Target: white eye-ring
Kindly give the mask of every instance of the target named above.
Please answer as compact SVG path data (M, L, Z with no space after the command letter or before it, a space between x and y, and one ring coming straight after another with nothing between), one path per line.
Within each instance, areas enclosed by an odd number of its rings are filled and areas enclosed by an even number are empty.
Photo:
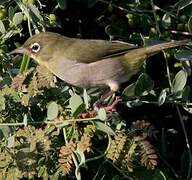
M30 45L30 48L32 52L36 53L40 51L40 45L38 43L34 43Z

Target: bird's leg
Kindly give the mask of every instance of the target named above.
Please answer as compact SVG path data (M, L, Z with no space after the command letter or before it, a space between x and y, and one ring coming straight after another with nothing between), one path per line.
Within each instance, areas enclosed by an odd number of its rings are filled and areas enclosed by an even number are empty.
M117 82L113 80L108 80L106 83L106 85L111 89L106 91L108 92L106 92L102 95L98 101L96 101L95 105L94 103L94 108L99 109L97 108L103 107L107 107L102 105L104 105L104 100L109 97L113 95L119 88L119 86L118 82ZM116 97L115 103L114 102L113 104L113 108L112 107L110 104L110 107L112 108L108 108L108 109L115 109L115 107L114 104L117 105L115 104L117 104L116 101L118 101L119 103L120 99L119 96L117 99Z
M108 91L104 92L104 94L95 102L93 106L95 108L93 109L98 109L104 106L105 106L105 101L104 103L105 99L106 99L111 96L112 96L114 92L110 91L112 90L106 90Z
M106 112L112 112L116 111L116 106L120 101L121 103L121 99L120 96L116 96L116 97L112 104L107 106L103 105L102 107L100 103L100 107L99 108L94 105L94 109L91 111L90 111L83 113L82 113L78 116L83 119L86 118L92 118L96 116L97 116L97 110L100 108L104 108ZM100 99L95 102L97 103L98 101L98 104L100 100L101 102L101 97Z
M105 106L104 109L108 112L112 112L116 111L116 105L123 100L121 98L120 96L116 96L114 101L113 101L111 105Z
M116 111L116 106L120 101L121 103L121 99L120 96L116 96L116 98L111 105L106 106L102 106L102 108L104 108L106 112L112 112ZM81 113L79 117L84 119L85 118L92 118L97 116L97 110L94 108L95 109L84 113ZM98 110L98 107L97 108Z
M114 112L116 110L116 106L121 100L121 99L118 95L115 99L112 104L108 105L107 105L104 103L105 99L106 99L114 94L119 88L119 86L117 82L113 81L108 81L107 84L110 88L110 91L109 89L95 102L93 106L93 110L85 113L80 114L80 117L83 118L95 117L97 114L97 110L100 108L104 108L106 112Z
M103 108L108 112L114 112L116 110L116 106L121 100L120 96L116 96L114 102L113 100L112 104L108 105L107 106L104 102L105 99L113 95L114 93L114 92L110 90L110 91L107 92L102 95L99 100L96 101L93 106L94 108L94 110L98 110L99 108Z
M101 96L99 100L95 102L94 106L94 110L95 108L96 110L102 107L106 108L109 111L114 111L115 109L115 107L119 101L121 101L119 97L117 98L116 99L110 106L105 106L103 102L104 102L105 99L111 96L119 89L119 85L117 81L112 80L108 80L107 82L106 80L106 85L111 89L106 91L108 92L106 92Z

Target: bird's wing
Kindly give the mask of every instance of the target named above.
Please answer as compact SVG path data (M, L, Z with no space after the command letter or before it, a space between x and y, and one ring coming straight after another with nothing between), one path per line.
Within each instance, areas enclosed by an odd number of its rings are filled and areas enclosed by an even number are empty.
M78 40L74 39L70 46L66 47L67 48L65 51L65 57L69 59L84 63L91 63L106 58L113 57L124 54L130 50L131 49L139 48L135 45L123 42L118 41L114 41L96 40Z

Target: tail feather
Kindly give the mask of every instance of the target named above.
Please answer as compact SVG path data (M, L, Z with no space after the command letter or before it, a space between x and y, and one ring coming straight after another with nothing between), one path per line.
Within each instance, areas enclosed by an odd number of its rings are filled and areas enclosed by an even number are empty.
M148 57L153 55L163 50L179 46L181 46L189 44L189 42L192 42L189 40L180 40L178 41L174 41L162 43L155 45L151 45L153 46L146 47L146 53Z

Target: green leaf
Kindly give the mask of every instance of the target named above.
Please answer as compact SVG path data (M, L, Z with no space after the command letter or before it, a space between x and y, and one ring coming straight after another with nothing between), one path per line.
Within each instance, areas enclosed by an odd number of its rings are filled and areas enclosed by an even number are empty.
M47 118L48 120L52 120L56 118L57 117L59 112L57 103L56 102L52 102L48 105L47 110Z
M138 106L141 106L143 104L141 100L140 102L140 99L136 99L134 100L128 101L126 102L126 106L130 108Z
M171 24L171 18L169 14L170 13L165 13L165 14L162 19L162 24L165 28L169 28Z
M74 110L75 112L77 108L82 104L83 104L83 102L82 98L78 95L75 94L71 96L69 100L69 105L72 111L73 114Z
M8 9L8 15L9 19L13 19L13 17L15 13L15 10L11 5Z
M174 5L174 9L177 8L179 9L177 10L181 10L186 7L190 5L191 3L192 5L192 1L190 0L180 0L179 2Z
M115 135L115 132L111 129L112 128L108 126L102 122L98 121L94 121L94 123L97 129L103 132L113 136Z
M100 108L97 113L98 113L98 118L103 121L105 121L107 119L107 115L105 109L104 108Z
M175 93L181 91L182 91L186 84L187 80L187 75L186 71L182 70L180 70L176 75L173 81L173 92Z
M57 0L57 2L60 8L64 10L67 8L67 0Z
M8 126L0 125L0 139L7 138L9 137L12 132L12 129Z
M184 109L191 114L192 114L192 108L185 106L183 106L183 110Z
M13 17L13 24L16 26L22 23L23 19L23 13L21 12L17 12L19 13L15 13Z
M84 89L83 93L83 97L86 109L88 109L89 108L89 104L90 98L88 94L87 93L86 89Z
M175 59L179 60L180 61L188 61L192 60L192 51L190 50L182 50L174 54Z
M75 151L75 153L77 156L79 162L79 166L82 166L80 165L85 164L85 154L81 151L78 149Z
M164 174L161 170L157 169L156 169L152 180L167 180L166 176Z
M131 84L125 88L122 94L127 97L131 97L135 96L135 88L136 84L134 83Z
M73 94L69 100L69 108L71 108L71 112L74 117L78 116L77 115L85 110L85 104L83 102L82 98L78 95L74 94L74 96Z
M85 156L83 152L77 149L75 152L76 155L78 159L79 163L77 167L76 166L75 175L77 180L81 180L80 166L84 164L85 164Z
M40 14L40 12L36 6L32 4L29 4L28 6L29 8L37 18L41 21L43 21L43 18Z
M158 103L160 107L165 101L167 96L167 94L166 89L163 89L160 94L158 99Z
M153 89L154 85L153 79L152 81L151 79L146 73L142 73L139 77L136 83L135 90L135 95L137 96L144 95L144 93L148 93L147 92Z
M9 138L8 136L7 143L8 141L7 147L9 148L13 148L15 145L15 137L14 136L10 136Z
M188 26L189 32L192 32L192 17L191 15L188 21Z
M59 180L60 175L58 175L60 174L56 172L55 174L51 175L50 174L50 179L53 180Z
M38 177L42 177L45 171L45 166L41 166L39 169L38 173Z
M1 93L0 95L0 111L5 110L5 99L3 95Z
M19 73L21 73L21 74L26 71L29 65L30 59L30 57L25 54L24 53L20 67Z
M17 30L13 30L6 32L5 36L4 34L4 39L7 39L11 37L16 34L20 33L22 31L18 29Z
M182 97L182 101L187 101L189 98L191 94L191 87L190 86L186 86L183 90Z
M0 20L0 32L3 34L7 33L6 32L6 30L3 22Z
M28 118L26 114L25 114L23 119L23 123L25 127L27 126Z

